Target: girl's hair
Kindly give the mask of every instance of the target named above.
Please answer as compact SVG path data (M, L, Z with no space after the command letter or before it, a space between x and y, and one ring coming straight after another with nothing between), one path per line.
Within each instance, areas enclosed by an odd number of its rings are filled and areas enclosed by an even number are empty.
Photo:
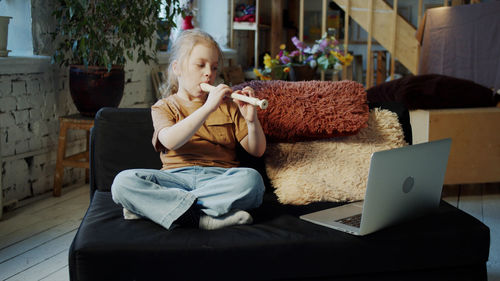
M189 29L181 32L178 37L174 42L169 53L169 61L167 71L167 81L160 88L162 92L162 96L166 97L177 92L178 90L178 82L177 77L174 73L172 67L174 61L177 60L180 65L184 64L189 57L195 45L200 44L204 44L209 47L213 47L217 50L219 59L219 65L221 65L223 59L222 52L218 44L211 35L199 29Z

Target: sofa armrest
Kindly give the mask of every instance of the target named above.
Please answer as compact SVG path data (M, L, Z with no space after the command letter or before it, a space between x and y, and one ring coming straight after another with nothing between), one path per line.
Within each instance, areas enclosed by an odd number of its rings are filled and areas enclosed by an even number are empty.
M91 131L90 144L90 181L91 199L95 190L106 191L110 191L111 185L114 178L120 171L135 168L146 168L157 169L161 168L161 162L158 153L154 149L151 142L153 130L150 108L103 108L96 114L94 126Z

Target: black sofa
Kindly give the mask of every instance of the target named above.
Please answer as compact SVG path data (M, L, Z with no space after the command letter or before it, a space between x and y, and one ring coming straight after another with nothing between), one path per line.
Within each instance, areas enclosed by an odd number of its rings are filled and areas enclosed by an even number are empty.
M302 214L338 205L338 203L315 203L305 206L282 205L278 202L269 185L262 206L251 211L255 222L251 225L244 225L209 231L191 228L179 228L169 231L148 220L123 220L122 208L113 202L110 193L110 186L115 175L123 169L138 168L159 168L161 163L151 144L152 129L150 109L120 109L104 108L97 113L91 134L90 149L90 177L91 203L69 250L70 280L304 280L487 280L486 263L489 253L490 232L487 226L469 215L443 201L434 214L382 230L364 237L354 236L310 223L298 218ZM408 111L399 107L397 111L406 131L407 138L411 139ZM245 164L256 168L264 174L263 160L249 157L243 154Z

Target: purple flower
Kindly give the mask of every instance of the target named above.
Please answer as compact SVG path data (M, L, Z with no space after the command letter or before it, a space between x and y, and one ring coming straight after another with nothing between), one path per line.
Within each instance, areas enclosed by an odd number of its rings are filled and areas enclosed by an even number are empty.
M283 64L287 64L291 62L291 59L287 56L282 56L281 55L280 60Z
M293 39L291 39L293 43L296 47L298 49L302 51L303 50L306 48L306 45L302 42L295 36L293 37L291 38Z

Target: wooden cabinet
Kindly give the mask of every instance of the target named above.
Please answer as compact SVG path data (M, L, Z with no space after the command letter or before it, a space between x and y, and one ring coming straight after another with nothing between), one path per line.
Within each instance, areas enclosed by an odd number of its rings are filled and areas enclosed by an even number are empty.
M412 128L413 142L415 144L445 138L452 138L452 144L445 179L445 184L466 184L477 183L500 182L500 108L493 107L487 108L445 109L421 110L414 110L410 111L410 116Z

